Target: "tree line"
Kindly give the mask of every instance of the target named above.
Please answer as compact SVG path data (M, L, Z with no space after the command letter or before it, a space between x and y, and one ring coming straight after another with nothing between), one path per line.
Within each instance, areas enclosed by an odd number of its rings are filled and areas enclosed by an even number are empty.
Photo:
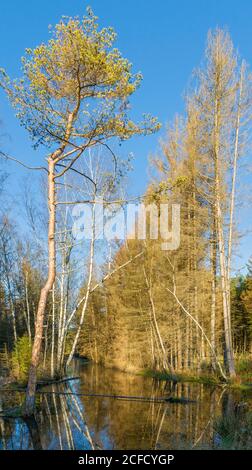
M29 236L25 239L16 231L7 210L1 209L0 245L1 266L0 293L1 355L2 368L9 369L18 377L28 379L24 413L33 414L38 374L54 378L63 376L77 352L95 361L125 369L149 369L168 372L172 375L184 370L200 373L202 369L210 369L225 380L236 379L236 355L251 352L251 288L251 261L246 276L233 276L234 251L239 241L236 221L238 200L237 191L241 167L248 154L251 118L251 76L248 65L236 54L229 33L219 29L209 33L203 65L193 74L192 84L185 98L184 116L176 116L161 144L160 153L152 157L150 167L153 178L142 198L143 205L180 204L180 247L171 251L162 250L160 239L133 240L129 237L123 242L101 243L95 225L95 214L101 197L108 211L126 207L127 199L123 189L130 161L119 157L117 141L123 142L131 137L156 132L161 127L156 118L145 115L142 122L136 123L130 117L129 98L139 87L142 75L132 73L132 66L113 45L116 37L112 28L99 29L97 20L90 8L84 19L65 18L56 26L51 39L34 49L28 49L22 61L22 79L12 80L2 69L1 85L36 147L45 146L47 155L43 165L28 166L14 156L1 150L2 158L43 175L43 190L47 199L48 213L42 209L44 193L37 205L26 192L23 203ZM73 206L81 209L83 205L90 209L89 225L90 240L82 242L73 233ZM106 261L101 265L99 254L102 250Z
M161 144L160 154L152 158L151 167L154 177L144 197L145 205L151 203L179 203L181 207L181 243L177 250L169 252L162 251L160 239L152 240L150 236L146 242L129 240L117 250L113 260L114 268L137 253L143 252L142 256L110 279L103 288L92 297L80 343L80 351L95 360L126 369L149 369L168 370L172 375L177 371L199 371L205 368L218 372L224 379L236 376L235 359L236 354L251 354L251 259L248 263L247 274L235 276L233 262L239 239L236 206L243 202L237 195L237 179L239 182L239 170L249 151L249 137L251 121L251 76L245 61L240 61L234 49L228 32L217 29L208 34L204 63L194 74L191 88L185 99L185 116L176 116Z

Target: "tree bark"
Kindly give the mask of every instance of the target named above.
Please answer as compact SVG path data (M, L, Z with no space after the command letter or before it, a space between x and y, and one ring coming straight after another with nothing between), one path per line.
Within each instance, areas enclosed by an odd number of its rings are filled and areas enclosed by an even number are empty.
M145 268L143 268L144 275L148 292L151 308L153 323L154 329L155 327L155 332L157 336L162 353L162 363L163 367L165 370L169 370L170 374L175 376L175 372L173 367L171 363L170 364L167 358L167 352L164 345L157 321L156 314L155 306L152 294L151 286L149 281L148 280Z
M227 366L228 372L231 378L235 377L235 371L233 349L232 343L230 311L229 294L229 290L228 286L229 282L226 263L224 238L223 229L223 218L221 205L220 166L220 130L221 108L221 100L219 90L220 85L219 80L219 76L217 85L215 103L214 128L214 213L216 216L216 228L220 267L221 284L223 308L224 331L225 341L225 351L227 359Z
M212 349L215 353L216 347L216 336L215 332L216 326L216 278L217 274L216 257L217 250L216 241L216 227L215 214L213 214L213 225L212 236L211 245L212 243L211 250L211 268L212 274L211 272L212 277L211 284L211 339ZM215 356L216 355L212 354L212 366L213 370L216 370L216 363Z
M231 193L230 212L229 234L228 245L228 254L227 267L228 279L230 279L231 265L232 255L233 233L233 223L235 203L236 180L237 172L237 166L239 150L240 121L241 119L241 107L243 91L243 84L244 70L245 66L243 61L241 66L239 88L239 94L237 114L236 119L235 134L234 157L233 164L232 187Z
M52 329L51 348L51 375L52 379L54 377L55 365L54 359L55 349L55 284L53 284L52 291Z
M223 232L221 220L221 215L220 202L217 197L217 214L218 236L219 247L220 267L221 283L223 306L223 313L224 327L226 356L227 360L227 366L230 377L233 378L236 376L234 362L233 348L232 343L231 326L230 309L229 296L227 270L225 256L225 250L223 236Z
M26 395L24 407L24 412L27 416L32 415L34 411L37 374L37 369L39 364L42 342L44 318L47 300L49 292L52 290L55 279L56 270L55 241L56 206L55 183L54 176L55 178L55 164L53 156L50 156L48 160L48 201L49 215L48 238L48 276L45 284L41 291L37 312L34 341L32 350L32 354Z
M93 207L92 210L92 238L90 244L90 256L88 274L87 286L84 303L82 308L80 320L71 350L71 351L67 360L66 366L67 368L70 364L72 360L75 353L79 338L84 319L88 304L89 297L91 290L91 286L93 274L94 257L95 235L95 207Z

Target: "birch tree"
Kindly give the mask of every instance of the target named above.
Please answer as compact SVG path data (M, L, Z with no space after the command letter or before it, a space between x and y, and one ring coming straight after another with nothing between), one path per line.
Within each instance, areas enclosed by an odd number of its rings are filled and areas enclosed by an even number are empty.
M233 111L236 99L237 85L237 58L229 35L221 30L217 30L209 33L206 51L206 68L198 71L199 83L199 91L196 99L201 113L203 126L202 143L205 147L209 160L208 172L212 179L212 186L209 192L209 197L212 214L212 275L215 284L217 264L215 256L217 253L221 280L222 302L224 327L226 364L230 376L235 377L234 357L232 343L231 321L229 295L225 238L226 192L228 163L229 159L232 135ZM212 328L214 328L215 320L215 285L213 285L212 294ZM214 334L212 330L212 341L214 341Z
M133 74L128 60L123 58L118 50L112 47L115 39L115 34L111 27L99 30L97 20L89 8L87 16L81 19L64 18L54 29L52 39L33 49L27 49L26 54L22 61L23 78L12 81L3 70L1 83L17 112L22 125L26 128L34 140L35 145L45 144L50 150L44 167L48 177L48 273L46 282L42 289L37 310L36 325L24 411L27 416L34 412L37 370L40 359L44 318L48 296L55 282L56 266L55 232L57 199L56 181L68 171L73 170L75 162L84 154L86 149L114 138L127 139L133 135L151 133L159 127L155 119L147 117L141 124L135 124L128 116L127 99L137 88L141 81L141 74Z

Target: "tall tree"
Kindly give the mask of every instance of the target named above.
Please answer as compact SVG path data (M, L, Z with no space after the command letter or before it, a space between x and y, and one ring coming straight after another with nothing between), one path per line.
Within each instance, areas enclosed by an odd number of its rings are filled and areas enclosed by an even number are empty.
M116 33L110 28L98 29L97 19L89 8L88 15L81 20L69 18L63 20L56 26L53 37L47 44L43 43L33 50L29 49L23 61L23 79L11 81L4 71L1 82L13 105L18 109L18 116L35 141L35 145L42 144L49 146L52 150L47 159L49 217L48 222L48 276L41 293L36 316L36 325L25 405L25 414L33 414L35 399L36 375L40 357L44 321L47 299L55 281L56 267L55 231L57 198L56 191L56 181L69 170L74 170L74 164L89 147L105 143L114 136L125 140L135 134L144 134L155 131L158 127L156 119L148 119L140 124L135 124L128 116L127 100L140 84L141 74L132 75L129 61L123 58L118 50L112 48Z
M232 42L228 34L218 29L209 33L206 51L206 57L207 61L205 69L201 69L198 74L199 80L199 90L196 96L196 100L202 120L202 143L208 158L208 169L209 175L212 179L209 194L210 207L212 215L212 277L216 279L217 261L217 254L221 281L222 301L225 343L225 355L228 372L231 377L235 376L234 358L232 342L229 285L224 229L227 201L227 175L230 152L232 145L232 134L234 118L234 112L237 90L237 58L234 52ZM215 286L213 286L212 299L212 321L214 325L215 297Z

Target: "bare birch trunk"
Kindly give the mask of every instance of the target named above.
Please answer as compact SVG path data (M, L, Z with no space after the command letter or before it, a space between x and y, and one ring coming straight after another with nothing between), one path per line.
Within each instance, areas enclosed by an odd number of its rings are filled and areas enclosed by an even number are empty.
M64 330L65 326L64 321L64 307L65 285L65 251L66 247L65 245L62 251L62 256L61 271L62 269L60 284L60 306L59 313L58 334L57 355L57 371L58 375L60 373L61 365L62 350Z
M13 328L13 332L15 344L17 341L17 336L16 319L15 308L13 303L11 300L11 313Z
M241 66L239 88L239 96L237 114L236 120L235 135L234 157L233 164L232 191L231 189L230 217L229 230L228 250L227 267L228 279L230 279L231 266L232 254L233 232L233 221L234 217L235 197L236 186L237 166L238 159L239 141L240 127L241 111L241 105L243 90L243 82L245 63L244 65L244 61Z
M55 369L54 358L55 340L55 284L53 284L52 291L52 330L51 349L51 376L53 379L54 375L54 371Z
M215 214L214 216L212 235L212 239L211 268L212 272L211 291L211 341L212 349L215 353L216 351L216 331L215 333L216 325L216 277L217 273L216 262L216 241ZM212 366L213 370L216 370L216 363L215 356L216 355L212 354Z
M178 327L177 336L177 344L178 358L177 365L178 371L181 371L182 369L182 355L181 338L181 332L179 328Z
M46 282L44 286L41 290L37 311L35 326L35 332L29 373L28 382L24 406L24 414L28 416L34 413L37 372L41 351L43 332L43 325L46 306L49 293L52 289L55 281L56 273L56 252L55 239L56 217L56 203L55 166L57 162L57 158L62 155L69 140L74 119L75 119L78 108L74 112L69 114L66 129L64 142L61 147L56 150L48 159L48 208L49 212L48 229L48 273Z
M35 402L35 398L37 375L37 369L39 364L43 333L43 327L44 317L48 295L52 288L55 280L56 267L55 252L55 232L56 212L55 181L54 179L55 163L52 155L48 160L48 201L49 215L48 238L48 260L49 260L47 281L41 291L38 307L36 320L34 341L32 350L32 354L26 395L24 409L25 416L33 414Z
M216 221L217 237L220 265L221 287L222 292L223 314L224 326L225 346L227 361L227 367L230 377L235 377L234 357L233 352L231 330L231 325L229 296L228 292L229 292L228 286L229 282L226 263L224 238L223 229L223 221L221 205L220 173L220 158L219 154L220 148L220 98L218 95L219 89L219 82L217 86L215 105L214 140L214 166L215 194L214 207L216 215Z
M242 63L240 73L239 90L239 94L237 114L236 118L235 135L234 155L233 166L232 185L231 194L230 211L229 232L228 244L227 265L227 273L228 305L230 312L229 319L230 325L229 327L231 332L231 301L230 284L231 266L232 258L233 236L234 213L235 205L236 180L237 172L237 167L239 148L240 121L241 119L241 108L243 89L243 85L245 65L243 61Z
M92 212L92 237L90 245L90 257L88 273L87 286L84 303L82 308L80 320L74 340L71 351L68 358L66 363L66 367L68 367L72 360L75 353L79 338L85 315L88 304L89 296L91 291L91 287L93 272L94 256L95 234L95 208L93 205Z
M232 343L231 328L230 307L228 289L228 285L227 270L225 256L225 250L223 236L223 231L221 221L221 214L220 203L217 197L217 215L218 237L219 247L220 267L221 283L223 306L224 334L225 334L225 346L226 350L227 366L230 377L233 378L236 376L234 362L233 348Z
M151 288L147 276L145 269L146 268L143 268L146 284L146 285L148 289L148 293L151 306L152 315L153 323L160 347L162 351L163 359L162 357L163 367L164 369L168 369L171 374L175 376L175 372L171 363L168 362L167 357L167 353L165 349L162 337L159 328L156 317L155 305L153 299Z
M28 293L28 277L26 272L25 277L25 296L26 302L27 320L27 326L29 341L31 344L31 339L32 339L31 335L31 331L30 314L29 296Z
M172 294L183 312L193 321L200 330L202 334L202 336L205 339L213 354L215 354L213 350L212 352L212 348L211 343L205 332L203 328L200 324L183 305L179 299L176 294L176 288L174 283L174 287L173 291L168 288L166 288L167 291ZM216 362L219 368L221 374L225 381L227 378L217 357L215 355Z
M48 321L44 329L45 330L44 339L45 337L44 346L44 352L43 365L44 371L46 368L47 355L48 343Z
M16 317L15 308L14 304L11 289L11 285L8 273L7 276L7 280L8 294L11 310L11 314L13 330L14 341L16 344L17 340L17 336ZM6 258L5 252L4 254L5 258ZM6 260L6 264L7 266L7 262Z

